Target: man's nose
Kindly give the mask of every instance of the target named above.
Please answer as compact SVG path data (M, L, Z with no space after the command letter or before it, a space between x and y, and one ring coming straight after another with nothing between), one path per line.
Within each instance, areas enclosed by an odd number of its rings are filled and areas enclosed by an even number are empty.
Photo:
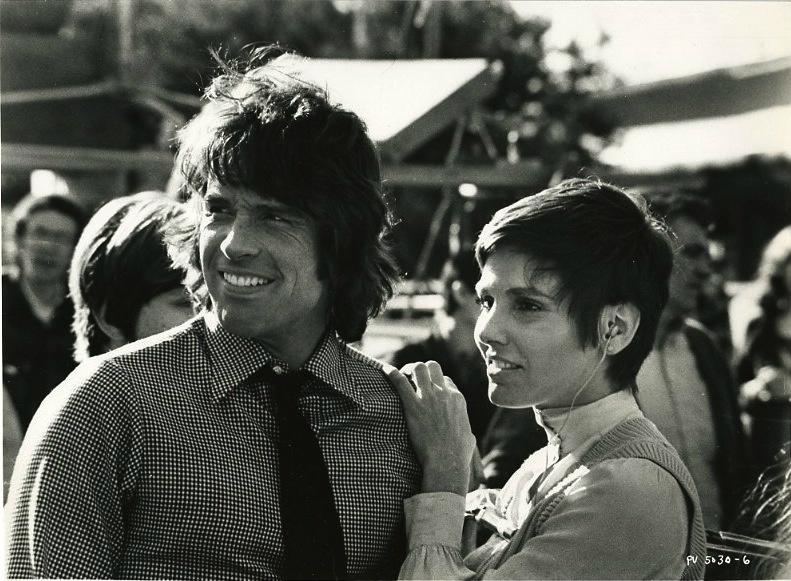
M226 234L220 245L220 249L223 255L230 261L238 260L246 257L255 256L260 250L258 242L258 237L254 225L249 220L237 218Z

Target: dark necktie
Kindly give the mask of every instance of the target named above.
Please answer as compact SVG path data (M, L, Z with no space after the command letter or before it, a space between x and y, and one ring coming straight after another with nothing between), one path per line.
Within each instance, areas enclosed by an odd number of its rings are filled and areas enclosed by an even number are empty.
M276 407L275 411L279 426L280 508L283 533L284 559L282 575L284 579L340 579L346 577L346 564L342 530L324 457L316 437L306 419L299 411L298 400L302 385L311 378L307 372L283 373L279 366L263 368L259 376L272 386Z

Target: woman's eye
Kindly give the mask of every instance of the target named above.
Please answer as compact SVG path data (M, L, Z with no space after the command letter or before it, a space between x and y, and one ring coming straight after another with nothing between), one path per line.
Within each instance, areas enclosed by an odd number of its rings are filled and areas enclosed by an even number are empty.
M542 308L540 304L534 301L530 300L521 299L516 301L514 305L517 311L524 311L531 312L538 311Z
M492 297L484 296L482 297L476 297L475 301L479 306L482 310L486 310L490 309L493 303Z

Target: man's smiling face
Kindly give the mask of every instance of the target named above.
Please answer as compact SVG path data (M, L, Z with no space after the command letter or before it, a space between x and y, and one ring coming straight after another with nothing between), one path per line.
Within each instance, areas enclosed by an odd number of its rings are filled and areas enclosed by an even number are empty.
M295 209L250 190L210 181L203 202L203 212L200 228L200 257L202 271L214 309L223 327L230 332L259 340L277 354L281 346L295 341L316 341L326 328L329 308L329 282L319 277L319 262L316 226L312 219Z

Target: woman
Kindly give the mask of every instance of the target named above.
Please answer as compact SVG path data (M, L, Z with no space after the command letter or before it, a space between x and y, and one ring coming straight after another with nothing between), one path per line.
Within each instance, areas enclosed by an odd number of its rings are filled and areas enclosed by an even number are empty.
M186 273L171 262L165 240L167 233L188 226L189 218L182 205L168 198L161 192L148 191L113 199L97 210L86 226L78 242L71 261L69 287L75 310L72 328L75 336L75 358L78 362L122 346L129 342L145 338L180 324L193 316L192 304L182 282Z
M742 404L750 419L750 452L756 469L759 473L780 461L788 460L791 441L791 225L781 230L772 238L763 251L757 277L745 293L734 299L733 310L752 317L745 327L744 338L733 342L744 346L737 355L737 377L742 384L741 392Z
M533 407L538 421L547 433L549 444L529 457L501 491L477 491L467 496L466 512L495 532L487 543L463 557L461 542L470 462L474 444L464 412L464 399L434 361L388 371L402 398L413 444L423 468L422 493L404 501L410 551L401 569L401 578L460 579L702 578L705 562L705 537L696 489L678 454L637 407L635 376L653 344L658 319L667 297L673 250L665 229L648 215L643 201L614 187L591 180L569 180L498 211L482 231L475 248L482 275L476 289L481 308L475 331L476 344L486 361L490 400L498 406L512 408Z

